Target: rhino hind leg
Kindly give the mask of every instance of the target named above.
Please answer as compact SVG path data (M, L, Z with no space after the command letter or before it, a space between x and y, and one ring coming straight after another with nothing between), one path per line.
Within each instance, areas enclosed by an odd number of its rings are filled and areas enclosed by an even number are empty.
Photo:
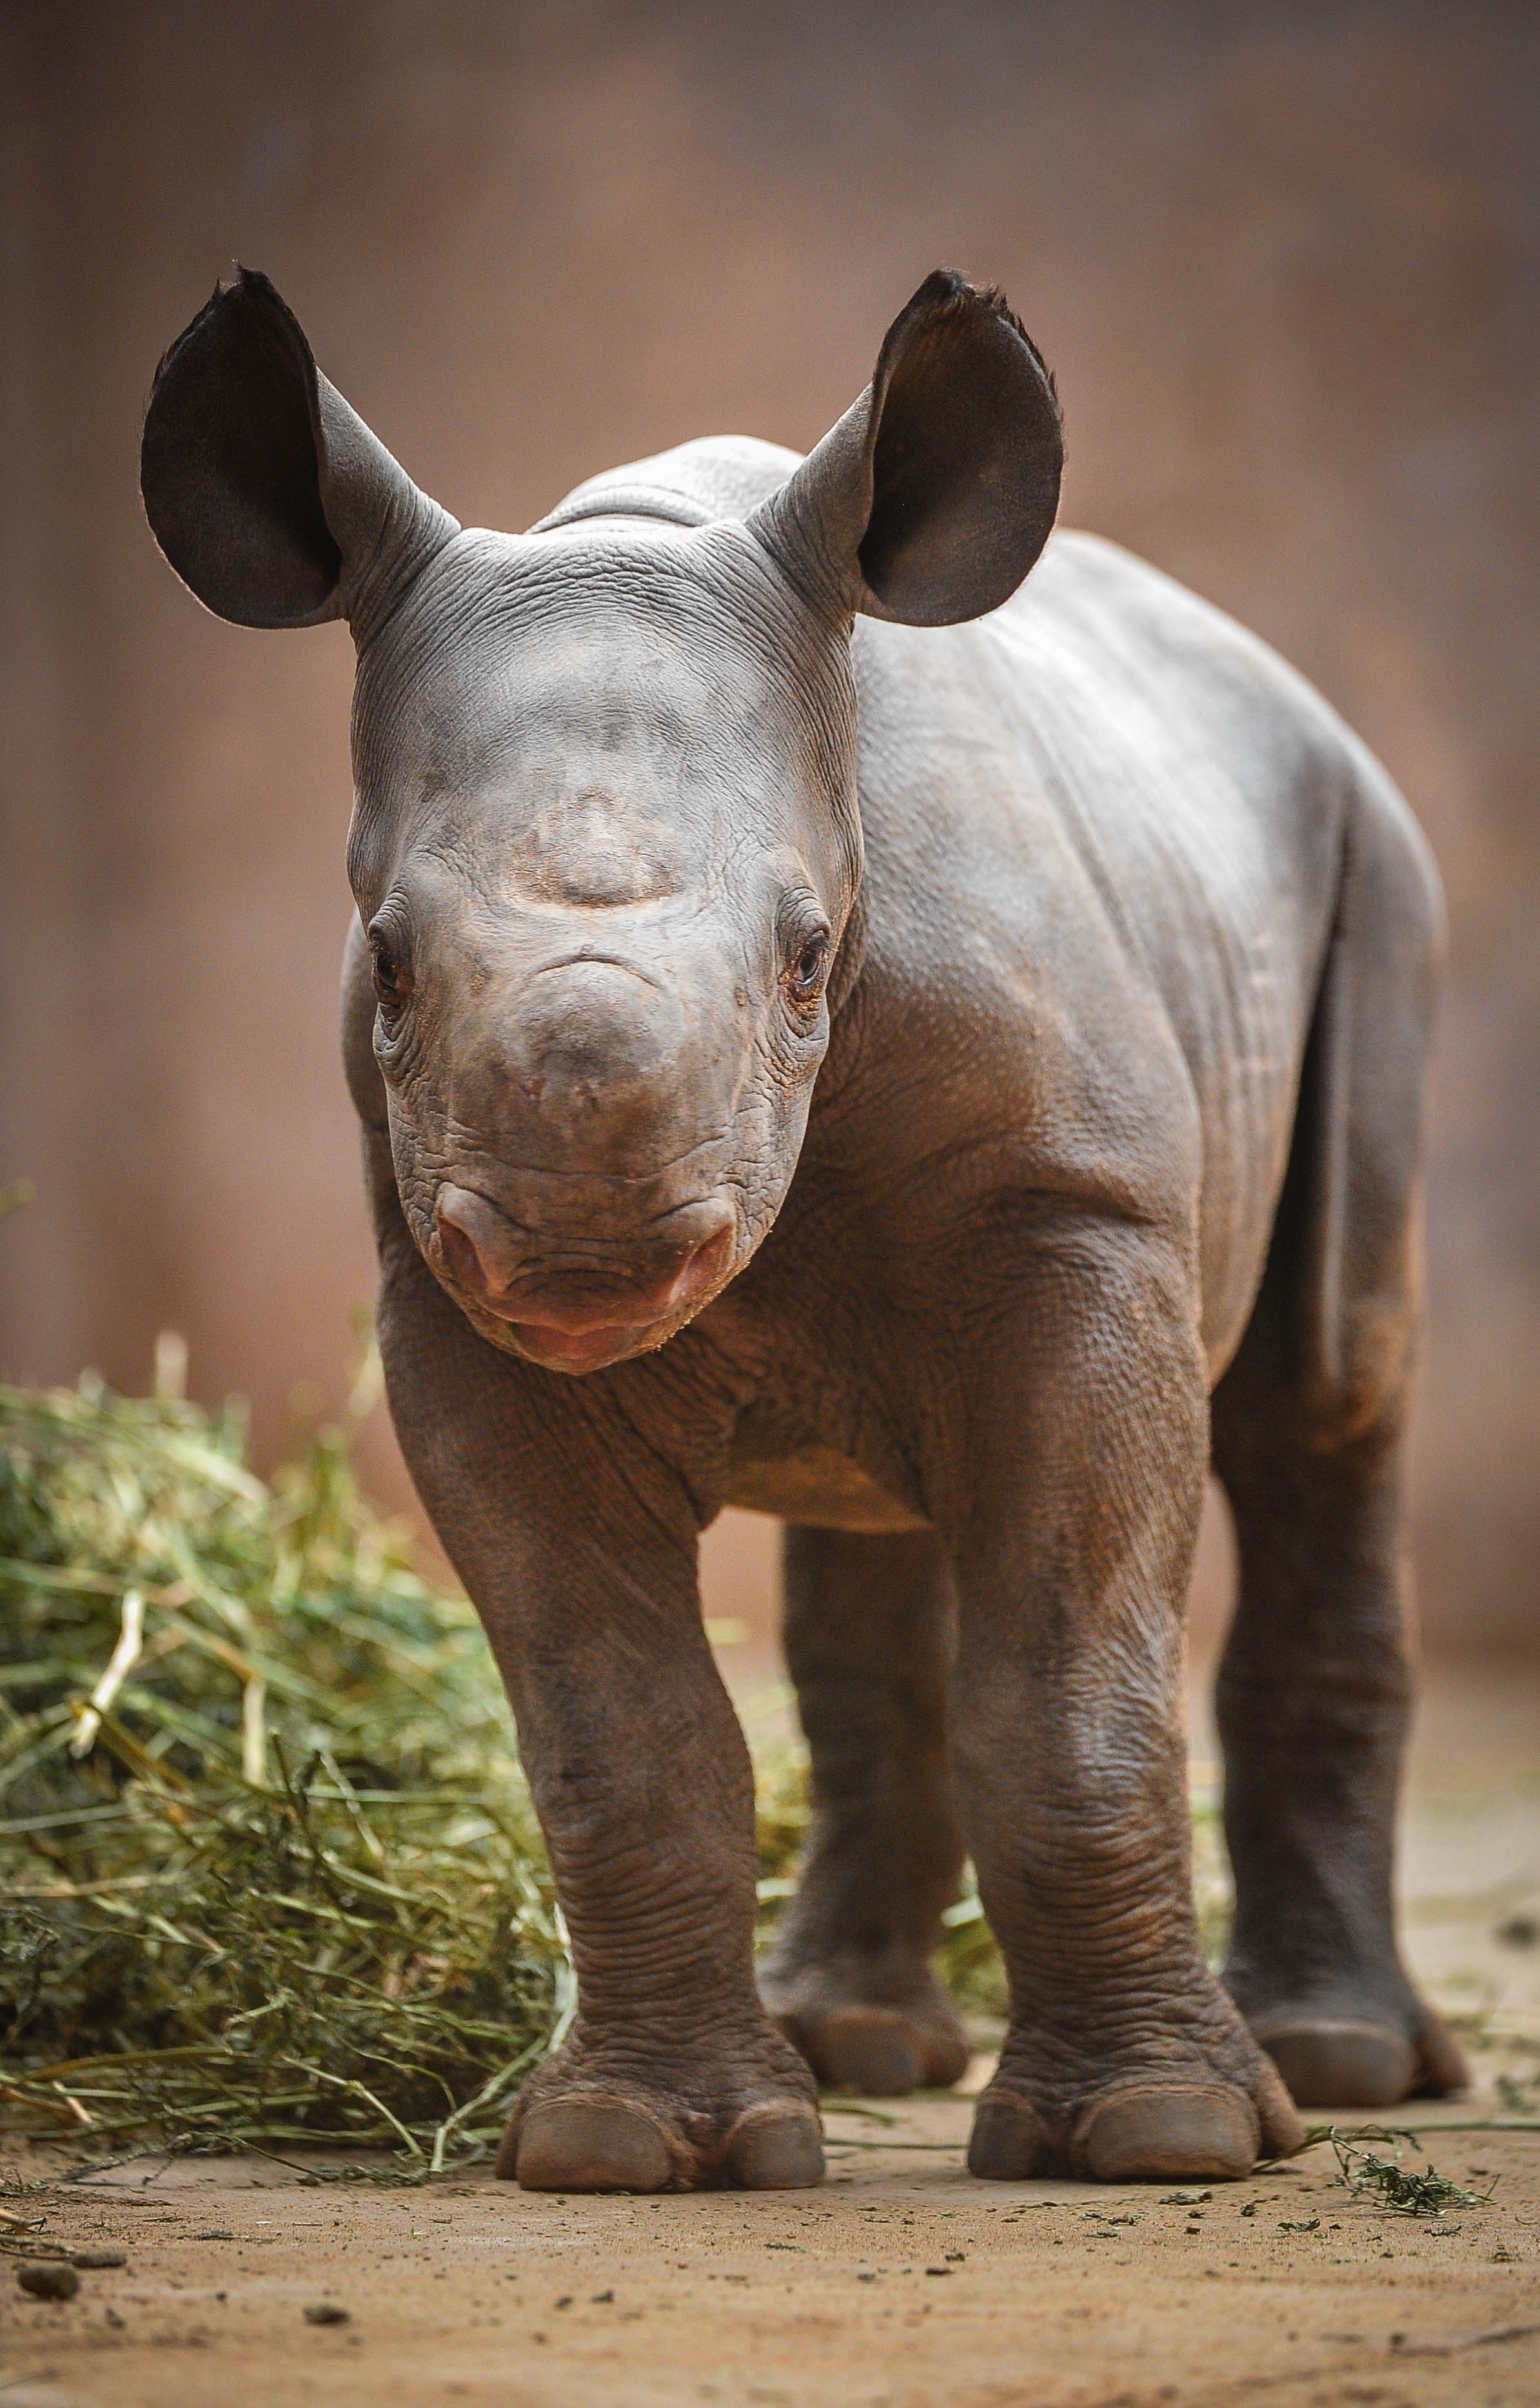
M952 1600L943 1549L932 1534L875 1535L788 1526L784 1541L785 1645L813 1761L813 1816L799 1893L759 1975L768 2010L826 2086L887 2097L957 2081L970 2053L959 2019L929 1968L942 1912L956 1895L964 1855L952 1803L945 1749L945 1694L950 1663Z
M1242 1348L1213 1397L1214 1461L1233 1510L1240 1562L1239 1599L1216 1698L1226 1763L1225 1823L1238 1898L1226 1985L1302 2106L1387 2107L1416 2092L1446 2093L1467 2079L1459 2047L1412 1987L1397 1952L1392 1899L1394 1829L1400 1770L1412 1705L1403 1517L1403 1450L1416 1337L1420 1125L1437 924L1419 852L1384 799L1370 788L1350 825L1342 904L1306 1057L1291 1154L1260 1292Z
M1395 1819L1401 1764L1411 1709L1411 1679L1403 1624L1398 1539L1397 1443L1379 1429L1329 1455L1296 1451L1258 1414L1238 1433L1231 1421L1216 1449L1234 1512L1243 1570L1241 1596L1216 1698L1226 1765L1225 1828L1236 1882L1236 1917L1225 1983L1301 2107L1385 2108L1420 2091L1439 2095L1462 2086L1467 2075L1458 2046L1411 1985L1397 1951L1392 1896Z

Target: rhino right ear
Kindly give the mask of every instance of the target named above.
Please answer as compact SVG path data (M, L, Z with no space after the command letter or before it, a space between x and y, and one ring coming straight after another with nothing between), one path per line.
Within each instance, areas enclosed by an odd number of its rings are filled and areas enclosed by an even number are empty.
M916 625L951 625L1001 606L1031 569L1055 523L1063 461L1062 425L1053 381L1043 359L997 290L977 290L954 271L937 270L921 285L885 338L871 385L783 486L749 515L748 525L799 587L823 606Z
M224 619L256 627L302 627L346 616L361 644L382 624L415 574L458 532L457 523L421 492L317 368L304 332L267 278L242 268L235 284L219 289L166 355L157 372L141 440L141 492L151 530L166 559L200 601Z

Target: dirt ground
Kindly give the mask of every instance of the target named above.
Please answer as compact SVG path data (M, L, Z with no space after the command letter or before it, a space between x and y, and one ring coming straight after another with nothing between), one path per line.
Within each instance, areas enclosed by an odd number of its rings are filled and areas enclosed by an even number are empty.
M0 2408L277 2408L468 2401L517 2408L667 2408L695 2401L813 2408L1211 2408L1257 2397L1288 2408L1464 2408L1540 2403L1540 2132L1461 2128L1504 2118L1540 2122L1540 1690L1532 1680L1442 1683L1425 1711L1414 1768L1404 1883L1408 1953L1441 2003L1476 2025L1476 2086L1466 2100L1414 2110L1420 2157L1491 2202L1415 2221L1345 2192L1327 2148L1234 2186L1125 2187L972 2183L961 2164L977 2062L960 2094L892 2107L828 2100L830 2172L820 2192L655 2199L531 2197L478 2174L416 2191L329 2183L262 2160L147 2161L29 2191L50 2170L35 2154L4 2158L7 2214L47 2219L37 2238L127 2256L123 2268L81 2272L79 2298L65 2305L30 2300L0 2260Z

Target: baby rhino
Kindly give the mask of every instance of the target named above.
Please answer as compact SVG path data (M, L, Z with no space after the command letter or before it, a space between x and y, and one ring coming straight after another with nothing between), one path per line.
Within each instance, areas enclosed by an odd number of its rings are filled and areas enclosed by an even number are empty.
M1001 296L936 272L890 327L868 388L807 459L743 437L704 440L591 480L525 535L463 529L412 482L318 371L300 326L259 274L217 293L162 364L143 435L143 498L166 559L214 612L254 627L349 620L357 648L344 1041L381 1253L380 1327L395 1423L418 1488L497 1651L571 1934L580 2012L519 2099L499 2170L538 2189L804 2186L822 2174L817 2081L891 2092L957 2078L967 2048L928 1958L968 1855L1010 1973L1011 2027L969 2145L978 2176L1234 2177L1302 2136L1292 2101L1380 2106L1461 2082L1460 2057L1399 1963L1391 1908L1392 1823L1408 1703L1401 1484L1417 1318L1419 1129L1441 915L1429 856L1389 779L1317 695L1256 639L1114 545L1052 530L1062 442L1052 380ZM784 1517L787 1652L813 1756L814 1823L799 1892L756 1985L751 1765L701 1627L697 1536L729 1503ZM1183 1606L1210 1462L1234 1511L1241 1594L1218 1687L1237 1920L1222 1980L1205 1967L1191 1899L1183 1714Z

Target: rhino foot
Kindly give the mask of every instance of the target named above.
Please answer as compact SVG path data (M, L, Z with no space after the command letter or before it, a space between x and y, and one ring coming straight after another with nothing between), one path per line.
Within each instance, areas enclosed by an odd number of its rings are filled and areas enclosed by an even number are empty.
M1052 2176L1107 2182L1237 2179L1248 2173L1259 2158L1286 2155L1302 2144L1304 2128L1276 2070L1231 2010L1207 2019L1208 2029L1153 2036L1147 2061L1109 2066L1083 2058L1077 2081L1070 2050L1053 2047L1042 2031L1013 2033L996 2076L978 2100L968 2155L970 2172L985 2179L1014 2181Z
M1138 2080L1087 2101L1064 2129L1061 2118L1045 2119L1024 2095L1000 2084L991 2085L979 2099L968 2152L969 2170L984 2179L1016 2181L1054 2174L1101 2181L1238 2179L1248 2173L1261 2156L1286 2154L1303 2139L1303 2128L1275 2073L1254 2097L1232 2086L1197 2082Z
M569 2043L531 2077L505 2130L496 2163L496 2174L534 2190L655 2192L728 2187L776 2189L814 2186L825 2172L821 2128L806 2070L785 2050L784 2065L753 2066L711 2082L693 2068L680 2070L677 2096L577 2050ZM715 2092L718 2103L710 2109L684 2100ZM768 2033L774 2057L782 2044Z
M1360 2013L1281 2006L1247 2016L1253 2035L1273 2060L1296 2103L1303 2107L1384 2108L1417 2096L1444 2096L1468 2086L1469 2071L1463 2055L1438 2014L1416 2000L1406 2017L1392 2016L1380 2008Z
M922 1971L902 1998L861 1996L861 1985L814 1969L791 1983L766 1983L766 2002L773 2020L810 2065L823 2086L847 2088L872 2097L898 2097L920 2088L949 2088L963 2075L970 2058L970 2046L956 2010L927 1970Z

